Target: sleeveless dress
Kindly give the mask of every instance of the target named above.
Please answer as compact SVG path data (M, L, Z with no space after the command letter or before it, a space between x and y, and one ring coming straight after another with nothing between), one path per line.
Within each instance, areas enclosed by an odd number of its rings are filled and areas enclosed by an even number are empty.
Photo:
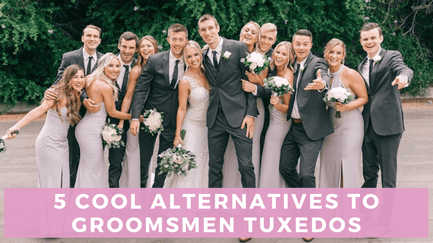
M165 187L172 188L207 188L208 186L209 155L208 148L208 130L206 126L206 116L209 103L209 92L205 87L199 86L194 78L187 76L182 77L189 82L191 87L191 92L188 98L189 107L187 108L182 127L186 131L183 148L190 151L196 156L197 168L188 171L186 176L181 176L173 175L166 180Z
M341 112L341 118L335 118L336 111L332 108L333 104L328 107L329 115L331 116L333 124L334 131L335 132L325 138L322 149L320 153L320 173L319 186L322 188L339 188L340 186L341 174L343 177L343 188L360 188L359 179L360 175L359 170L361 162L361 151L364 133L364 125L361 111L357 109L345 112ZM338 87L346 88L341 80L340 75L341 71L346 67L343 64L340 69L335 73L331 73L331 77L333 77L331 88Z
M287 114L279 111L274 107L271 109L269 109L270 119L269 126L265 138L260 171L260 177L259 188L285 188L286 186L285 182L279 171L280 155L282 145L286 135L290 128L291 120L287 121ZM282 101L280 98L280 104Z
M80 160L75 187L78 188L108 188L108 182L107 169L105 165L103 144L101 135L106 119L107 114L104 102L103 102L97 104L101 105L101 109L96 113L91 113L87 111L84 117L76 127L75 133L80 149Z
M63 107L60 111L63 121L59 117L57 111L52 109L48 110L46 120L44 125L36 140L35 146L36 152L36 161L38 168L38 188L69 188L70 183L69 176L69 149L67 137L67 133L70 125L69 120L66 115L67 111L67 107Z
M237 158L236 151L233 140L230 136L225 155L223 170L223 188L242 188L241 177L239 170L238 162ZM260 179L260 168L261 164L260 155L260 139L264 124L265 114L265 109L262 98L257 97L257 104L258 114L255 120L255 128L253 137L252 160L256 181L256 187L258 187Z

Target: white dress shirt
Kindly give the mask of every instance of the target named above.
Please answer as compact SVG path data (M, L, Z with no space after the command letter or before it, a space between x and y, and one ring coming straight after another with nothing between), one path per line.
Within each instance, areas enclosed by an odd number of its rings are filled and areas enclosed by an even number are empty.
M220 37L220 41L217 47L215 48L217 49L211 49L209 46L209 50L207 54L212 64L214 65L213 60L213 51L216 51L217 52L216 55L218 62L219 63L220 63L221 53L222 52L223 38Z
M126 69L125 69L124 65L128 65L129 67L129 74L131 71L131 67L132 61L128 64L123 63L123 62L120 57L120 55L118 56L121 64L119 76L117 77L117 81L116 79L118 85L121 90L122 88L122 86L125 73Z
M294 104L293 102L293 107L291 115L291 117L295 119L299 119L301 118L298 107L297 102L297 97L299 92L297 92L299 89L299 82L301 75L301 71L299 71L298 76L296 81L297 86L296 84L298 90L296 90ZM304 70L305 67L304 66L307 59L306 57L305 59L300 62L300 63L298 62L296 63L295 68L296 68L298 63L300 64L300 70ZM296 74L296 70L294 70L295 72Z
M170 49L169 56L169 82L171 83L173 77L174 67L175 69L176 60L180 60L178 64L178 78L177 76L175 87L176 87L179 81L183 76L184 74L185 66L183 58L181 56L179 59L174 56Z
M97 61L97 59L96 50L95 53L93 55L89 55L85 50L85 48L83 48L83 55L84 61L85 71L84 73L86 74L88 69L87 64L88 66L89 56L92 56L93 57L91 61L90 73L92 70L92 69L95 65Z

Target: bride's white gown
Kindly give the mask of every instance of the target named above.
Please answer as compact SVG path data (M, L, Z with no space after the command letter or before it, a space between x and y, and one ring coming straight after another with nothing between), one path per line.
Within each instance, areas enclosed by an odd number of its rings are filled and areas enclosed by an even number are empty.
M182 176L172 175L171 177L167 177L164 187L171 188L207 188L208 186L209 155L208 150L208 138L207 136L208 130L206 126L206 116L209 103L209 91L204 87L198 86L195 80L187 75L182 78L189 82L191 87L191 92L188 98L189 107L187 108L182 127L186 131L183 148L190 151L196 156L197 168L188 171L186 177Z

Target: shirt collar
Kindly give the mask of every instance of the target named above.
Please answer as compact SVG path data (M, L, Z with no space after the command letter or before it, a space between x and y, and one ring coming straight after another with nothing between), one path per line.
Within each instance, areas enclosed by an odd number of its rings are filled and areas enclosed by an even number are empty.
M216 51L219 53L223 52L222 51L223 39L224 38L220 37L220 41L217 47L215 48L217 49L211 49L209 46L209 48L211 52L215 50Z
M305 65L305 63L308 58L308 56L303 60L301 62L297 62L297 65L299 63L301 68Z
M131 67L132 61L128 64L123 63L122 59L121 58L119 53L118 57L120 61L121 65L121 66L128 65L130 67Z
M89 56L92 56L95 61L97 60L96 53L96 51L93 55L89 55L85 50L85 48L83 48L83 56L84 60L88 60Z
M376 55L372 57L374 58L369 58L367 54L367 59L373 59L374 60L376 56L380 56L380 53L382 49L381 47L376 54Z
M173 63L177 60L180 60L179 63L183 63L183 59L181 56L179 59L174 56L171 51L171 50L170 48L169 55L169 61L170 63L174 62Z

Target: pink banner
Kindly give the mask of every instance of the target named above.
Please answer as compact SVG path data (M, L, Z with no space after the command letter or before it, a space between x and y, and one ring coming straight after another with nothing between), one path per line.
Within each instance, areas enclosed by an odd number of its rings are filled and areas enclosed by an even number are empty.
M73 238L199 238L228 238L233 237L276 238L312 237L333 238L385 237L400 238L428 238L428 189L241 189L50 189L7 188L5 192L5 237L31 238L48 237Z

